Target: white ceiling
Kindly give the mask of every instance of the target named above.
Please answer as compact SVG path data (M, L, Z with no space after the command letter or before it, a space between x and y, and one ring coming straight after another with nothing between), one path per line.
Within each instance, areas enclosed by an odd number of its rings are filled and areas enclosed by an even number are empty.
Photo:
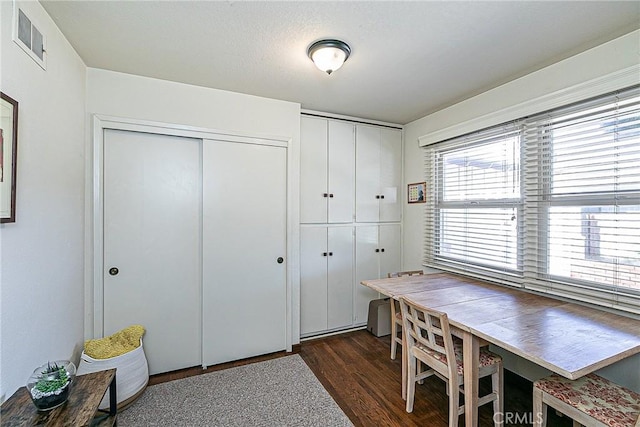
M303 108L403 124L629 32L640 27L640 1L377 1L355 2L297 1L283 2L261 1L40 1L88 66L301 103ZM352 47L352 55L341 69L329 76L316 69L306 55L307 46L321 38L340 38Z

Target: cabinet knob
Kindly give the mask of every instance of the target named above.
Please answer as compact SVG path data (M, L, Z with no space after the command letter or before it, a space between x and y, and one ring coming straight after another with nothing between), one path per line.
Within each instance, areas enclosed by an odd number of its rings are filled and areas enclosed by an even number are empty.
M385 252L385 249L383 248L382 247L381 252Z
M328 193L323 193L323 197L326 198L329 196Z
M380 199L382 197L380 195L376 195L376 199Z
M331 192L329 195L330 198L333 198L334 196L333 192L332 194Z
M384 195L380 195L380 199L384 199Z
M327 252L323 252L322 255L323 256L325 257L329 254Z
M380 249L376 248L375 251L377 253L381 252L380 251Z
M113 267L109 269L109 274L113 276L117 275L119 273L119 269L117 267Z
M333 256L333 253L331 252L328 253L329 256Z

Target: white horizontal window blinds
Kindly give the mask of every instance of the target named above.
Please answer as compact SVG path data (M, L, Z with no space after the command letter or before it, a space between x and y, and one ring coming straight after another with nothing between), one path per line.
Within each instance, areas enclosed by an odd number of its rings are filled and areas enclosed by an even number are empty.
M638 312L640 305L640 91L633 89L602 97L594 100L529 118L525 121L526 155L525 193L529 196L525 217L526 267L529 272L527 286L583 300Z
M501 277L505 274L511 276L521 271L520 242L518 235L518 225L521 211L520 160L521 133L519 124L513 123L458 138L427 148L427 172L433 193L429 199L433 204L427 211L428 236L426 248L427 264L454 271Z
M640 314L640 87L635 87L510 123L435 144L425 148L425 170L429 178L425 238L425 265L632 312Z

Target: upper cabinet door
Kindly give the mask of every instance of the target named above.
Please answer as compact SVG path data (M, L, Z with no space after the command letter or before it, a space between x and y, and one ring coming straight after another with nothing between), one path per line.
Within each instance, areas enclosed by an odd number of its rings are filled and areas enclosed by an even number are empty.
M392 129L383 128L379 130L381 134L380 143L380 190L381 196L379 210L379 221L383 222L400 221L402 208L402 194L401 190L402 180L402 136L401 131Z
M327 223L327 208L328 192L327 188L328 134L327 120L307 117L301 117L301 124L300 153L301 151L300 166L300 222L305 223Z
M399 130L363 125L358 125L356 135L356 222L393 222L401 220L402 196L401 192L402 174L402 134Z
M354 221L355 172L355 129L353 124L339 121L328 121L328 218L328 223L348 223Z
M379 218L380 180L380 129L372 126L357 125L356 132L356 222L377 222Z

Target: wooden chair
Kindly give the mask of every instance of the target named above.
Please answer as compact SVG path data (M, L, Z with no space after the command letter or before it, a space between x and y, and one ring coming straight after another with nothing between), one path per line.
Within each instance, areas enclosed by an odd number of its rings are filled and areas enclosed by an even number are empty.
M390 307L391 321L391 359L395 360L397 352L397 346L398 344L402 345L402 333L401 329L402 325L402 318L398 301L392 299ZM410 271L404 271L392 273L388 273L388 278L394 278L406 276L423 275L425 274L422 270L414 270Z
M462 340L454 338L451 334L448 318L446 313L418 307L401 296L400 301L405 338L407 345L405 357L408 357L408 373L406 411L412 413L415 394L415 384L434 374L447 382L447 393L449 397L449 427L458 427L458 417L465 412L464 406L459 405L459 392L464 393L464 369L462 360ZM494 414L503 414L503 366L501 357L481 347L479 358L479 379L491 375L492 383L492 392L479 398L478 407L493 401ZM501 416L495 416L494 421L496 426L504 424ZM419 363L424 363L428 369L423 371Z
M640 427L640 394L616 384L595 374L590 374L573 381L554 374L548 377L535 381L533 391L533 427L546 427L548 405L560 412L573 419L573 427L584 425L590 427Z

